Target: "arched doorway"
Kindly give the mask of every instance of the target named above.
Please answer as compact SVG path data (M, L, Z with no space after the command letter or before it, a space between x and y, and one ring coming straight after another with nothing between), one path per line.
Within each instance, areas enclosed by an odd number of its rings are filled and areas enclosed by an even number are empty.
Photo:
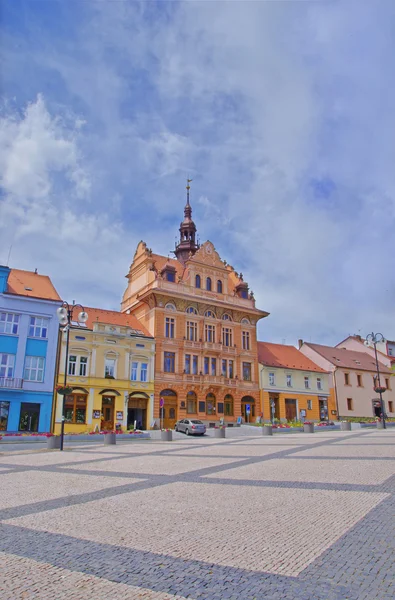
M129 395L127 415L127 429L133 429L136 422L136 428L138 429L147 430L147 408L149 397L146 393L137 391L133 392Z
M232 395L231 394L227 394L224 399L224 416L227 417L233 417L234 415L234 400Z
M251 422L254 420L255 416L255 399L251 396L244 396L241 400L241 408L242 416L245 422ZM250 409L249 415L248 412L248 406Z
M206 414L209 415L216 415L216 398L214 394L213 393L209 393L206 397Z
M177 420L177 393L170 389L165 389L160 392L159 397L159 401L163 400L163 407L159 409L159 415L161 420L161 424L163 428L173 429L175 424Z

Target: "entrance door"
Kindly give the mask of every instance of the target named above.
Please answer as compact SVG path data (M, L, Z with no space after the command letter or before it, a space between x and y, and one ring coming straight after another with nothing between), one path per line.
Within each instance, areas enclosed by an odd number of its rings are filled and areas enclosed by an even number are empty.
M135 397L130 398L128 403L127 422L127 429L133 429L136 422L136 428L140 430L147 430L147 399Z
M280 419L280 415L279 400L278 396L270 396L269 398L270 416L270 420L273 418L279 421ZM274 403L274 414L273 412L273 408L272 404Z
M323 421L328 421L329 418L328 413L328 401L325 399L319 399L319 406L320 420Z
M21 406L19 427L19 431L38 432L40 409L40 404L32 403L22 403Z
M167 397L165 400L165 405L163 409L163 418L162 420L163 424L163 428L173 429L177 420L177 401L175 398Z
M105 431L110 431L114 429L114 413L115 397L103 396L102 401L102 412L101 429Z
M285 407L286 417L287 421L291 421L296 420L297 415L296 400L297 399L285 399Z

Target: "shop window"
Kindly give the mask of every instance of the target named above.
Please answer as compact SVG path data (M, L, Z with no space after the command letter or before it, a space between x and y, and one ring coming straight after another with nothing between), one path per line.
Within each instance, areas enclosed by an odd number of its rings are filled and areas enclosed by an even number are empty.
M85 395L80 395L75 394L65 397L65 422L72 424L85 424L86 420L87 396Z

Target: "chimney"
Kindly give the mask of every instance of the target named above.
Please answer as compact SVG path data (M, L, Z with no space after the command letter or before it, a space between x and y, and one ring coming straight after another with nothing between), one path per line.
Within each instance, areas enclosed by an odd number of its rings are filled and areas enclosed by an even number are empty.
M303 343L303 339L299 339L298 341L298 345L299 349L302 347Z

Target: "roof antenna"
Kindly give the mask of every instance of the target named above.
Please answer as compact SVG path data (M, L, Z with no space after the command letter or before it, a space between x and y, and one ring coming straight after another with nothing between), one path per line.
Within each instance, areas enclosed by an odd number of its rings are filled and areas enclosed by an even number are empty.
M34 273L37 274L38 274L38 271L36 267Z

